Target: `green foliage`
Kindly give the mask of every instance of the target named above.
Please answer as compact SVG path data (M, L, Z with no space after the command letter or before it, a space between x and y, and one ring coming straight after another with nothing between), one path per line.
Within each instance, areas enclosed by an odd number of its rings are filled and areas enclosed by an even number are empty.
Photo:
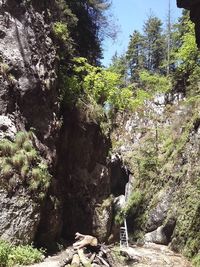
M185 34L181 37L182 43L182 44L177 53L176 52L176 56L177 60L181 62L181 63L179 67L180 68L183 70L188 70L193 67L193 66L195 63L197 58L198 52L195 39L194 24L189 20L186 21L184 25L185 25Z
M192 263L195 267L199 267L200 265L200 254L198 254L193 258Z
M1 267L5 267L9 265L8 264L9 255L11 252L12 248L11 244L8 243L8 242L1 240L0 241L0 265Z
M155 74L153 74L147 71L144 70L139 73L140 79L142 86L149 94L153 95L157 93L164 93L169 92L172 86L171 83L170 78L163 75Z
M22 246L23 245L17 246L12 245L8 242L3 240L0 240L0 266L3 267L9 267L21 265L26 265L40 262L43 258L44 256L44 252L43 250L39 250L30 245Z
M46 193L50 183L51 176L48 171L48 167L44 161L38 153L34 147L32 141L32 133L22 132L18 132L14 142L4 139L0 140L0 165L1 187L5 187L8 191L10 190L14 190L15 187L11 181L14 180L20 185L29 184L29 189L34 195L38 189L39 193L40 192ZM13 179L15 175L15 179Z
M104 69L99 67L95 67L89 64L85 58L75 58L74 61L74 71L73 75L69 78L65 78L66 85L64 89L63 96L64 102L68 103L73 99L75 102L79 97L87 95L94 100L97 104L102 105L108 104L110 108L121 110L131 108L131 104L133 100L133 96L132 91L130 87L122 88L119 87L120 81L120 76L116 73Z
M44 257L43 255L44 251L43 250L39 250L29 245L25 245L27 246L17 246L13 248L10 255L9 254L8 265L9 267L17 264L18 265L26 265L40 262L43 258Z
M117 55L117 52L112 58L112 62L110 66L107 69L108 71L113 72L119 75L120 77L120 83L117 85L122 88L126 83L128 77L127 68L127 61L125 56L124 55L120 56Z
M126 57L128 65L130 72L131 81L138 81L139 77L138 76L138 72L139 70L144 68L145 66L145 57L144 44L145 46L144 36L141 35L138 31L134 31L130 38L128 49L126 53Z
M69 38L69 34L68 29L66 24L62 22L55 22L53 25L53 31L55 36L60 40L64 42L66 42Z
M16 148L15 144L14 144L10 141L6 139L5 139L1 141L0 144L0 155L3 156L10 156L14 154L16 150Z
M129 216L136 214L143 200L143 196L140 190L135 190L130 196L127 203L126 204L124 208L123 208L119 211L118 212L115 217L115 221L117 224L121 224L126 217Z
M15 142L18 148L21 148L24 143L27 139L28 137L29 139L28 133L24 132L19 132L17 134L16 133Z
M173 58L175 65L173 76L175 87L179 87L182 86L182 90L185 94L185 95L190 97L194 95L198 95L199 91L199 66L200 54L197 48L195 38L194 28L194 24L190 21L188 12L184 12L182 16L179 20L179 22L176 26L177 30L175 37L175 44L172 52Z
M146 64L145 62L146 68L150 71L159 71L160 68L165 55L164 52L164 38L162 34L162 23L160 19L151 14L145 22L144 25L144 40L145 44Z

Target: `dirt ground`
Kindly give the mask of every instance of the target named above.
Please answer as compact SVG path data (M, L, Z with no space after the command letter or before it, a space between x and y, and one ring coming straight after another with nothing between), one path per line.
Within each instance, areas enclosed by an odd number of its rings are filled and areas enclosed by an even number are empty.
M127 252L133 260L130 260L130 262L122 266L147 267L192 267L191 263L190 263L182 256L173 252L167 247L165 246L148 243L141 247L137 246L133 246L128 248L129 249L124 249L125 253ZM55 256L49 257L44 260L44 262L32 265L25 267L59 267L59 261L61 260L62 254L63 253L60 254Z

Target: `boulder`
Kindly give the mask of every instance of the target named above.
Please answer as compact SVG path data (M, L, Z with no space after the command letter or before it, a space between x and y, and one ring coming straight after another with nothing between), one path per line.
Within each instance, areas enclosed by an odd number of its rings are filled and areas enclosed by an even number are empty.
M171 204L172 194L172 190L167 190L169 191L160 191L156 196L158 204L152 209L151 208L149 214L148 219L146 224L146 228L147 232L150 232L155 230L160 226L162 225L166 217Z
M0 239L4 239L16 244L25 244L30 243L34 241L35 234L40 220L40 210L38 209L38 205L31 200L27 195L22 192L18 195L12 196L8 196L8 194L2 190L0 190L0 211L1 209L0 216Z
M112 222L113 216L113 212L112 203L113 199L111 198L107 198L109 199L104 200L102 204L100 205L97 204L94 210L93 223L93 234L97 237L100 242L104 242L107 241L109 234L110 236Z
M165 227L161 226L159 227L155 230L149 233L145 234L144 239L145 242L155 243L158 244L167 245L168 243L167 238L163 229Z

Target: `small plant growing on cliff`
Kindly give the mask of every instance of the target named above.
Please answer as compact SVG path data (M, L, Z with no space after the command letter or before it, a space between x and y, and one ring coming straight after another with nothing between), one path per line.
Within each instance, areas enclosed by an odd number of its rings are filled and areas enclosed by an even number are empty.
M125 207L120 210L117 214L115 218L115 220L117 224L121 224L126 217L130 215L132 215L136 213L139 207L143 200L143 196L139 190L137 190L133 192L129 198L127 203L126 203Z
M1 141L0 144L0 156L10 156L14 154L16 150L16 148L15 144L10 141L6 139L5 139Z
M20 148L25 144L23 143L27 142L25 141L30 142L28 141L31 135L32 134L30 134L26 132L21 132L21 131L17 133L15 138L15 142L19 149Z
M67 26L67 24L62 22L58 22L60 21L56 22L55 22L53 26L53 32L56 37L57 38L62 41L65 42L69 39L69 32Z
M48 171L48 167L45 162L41 157L34 147L32 141L32 133L22 132L17 133L17 134L14 142L4 139L0 141L0 166L1 186L8 190L15 190L15 184L23 186L28 185L28 188L31 193L36 196L36 192L37 190L37 199L40 194L45 195L50 184L51 176ZM14 176L17 179L13 179Z

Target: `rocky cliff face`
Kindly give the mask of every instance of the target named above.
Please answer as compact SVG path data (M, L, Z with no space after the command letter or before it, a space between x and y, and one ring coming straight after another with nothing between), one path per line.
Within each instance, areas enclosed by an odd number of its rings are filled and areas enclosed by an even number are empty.
M144 240L148 242L153 242L161 244L169 244L175 250L184 252L188 256L198 253L199 243L199 230L197 230L199 218L199 203L197 200L199 193L199 169L198 165L200 149L199 144L200 122L199 103L199 99L188 101L176 101L170 104L165 104L164 96L157 96L153 102L147 102L144 109L141 109L133 114L127 115L120 114L117 120L118 126L113 133L112 140L116 152L121 155L122 160L131 173L129 182L132 186L132 190L128 202L129 204L134 203L128 213L128 225L129 231L134 233L133 239L141 238L146 233Z
M53 242L62 237L69 239L78 231L88 233L99 231L102 225L94 229L94 221L98 220L96 208L102 205L104 199L110 195L109 176L109 171L106 160L109 146L109 141L102 133L98 124L93 121L86 121L85 115L77 108L63 115L63 122L57 118L60 113L58 84L57 79L58 65L57 48L52 38L51 21L56 11L55 1L45 1L1 0L0 5L0 110L0 138L3 143L5 138L11 140L10 147L15 139L16 133L20 131L34 131L34 137L32 142L40 158L47 166L52 178L48 189L41 198L35 197L26 183L28 177L23 178L24 183L14 187L11 195L2 184L5 176L1 170L0 203L1 210L0 223L0 237L18 243L30 243L34 241L39 244L51 246ZM4 164L6 157L1 150L0 159L0 164ZM103 240L109 234L104 230ZM25 154L24 149L20 148L21 152ZM8 177L16 174L12 169L13 174ZM18 172L17 177L21 179Z
M52 194L52 208L46 208L42 218L38 234L38 238L42 245L47 240L51 234L55 224L59 226L61 236L67 240L72 241L76 232L91 233L95 234L100 240L104 241L110 232L109 225L103 230L105 217L98 226L96 222L101 214L96 211L103 204L104 200L108 198L110 193L110 177L108 165L106 161L110 145L109 141L102 132L99 125L92 120L87 120L85 111L75 108L71 111L68 111L64 114L63 123L58 142L58 154L56 172L55 174L57 186L54 185L54 198ZM52 216L52 210L55 203L59 211L59 218ZM106 213L108 217L108 224L111 222L110 210L109 209Z
M48 22L49 17L38 4L36 8L26 1L19 1L9 0L7 1L0 1L0 83L0 126L1 138L6 137L13 141L15 134L19 131L28 131L33 127L35 130L35 145L49 166L53 166L53 162L55 159L55 138L57 130L56 126L58 106L57 101L58 95L56 85L56 50L54 45L50 36L50 26ZM26 187L21 187L10 197L4 189L1 190L1 225L0 236L9 240L20 242L33 242L40 219L41 205L33 200L30 194L27 192ZM1 181L3 178L1 173Z

